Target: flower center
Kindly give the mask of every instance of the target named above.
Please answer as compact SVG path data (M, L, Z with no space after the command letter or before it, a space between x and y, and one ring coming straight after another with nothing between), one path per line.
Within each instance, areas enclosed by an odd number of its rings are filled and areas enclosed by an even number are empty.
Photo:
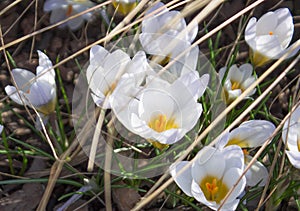
M273 31L271 31L270 30L269 35L273 35Z
M149 121L148 126L157 132L162 132L170 129L177 128L178 128L178 126L175 122L175 118L167 119L167 116L163 114L159 114L154 118L152 118L150 122Z
M204 177L200 183L200 187L202 190L205 196L208 201L215 201L218 205L224 197L225 197L229 190L229 188L219 179L213 176L207 175L209 176Z
M70 4L69 4L66 11L66 16L69 17L71 16L73 9L72 5Z
M239 82L232 80L231 81L231 85L232 83L231 88L232 90L241 89L243 91L244 91L241 87Z

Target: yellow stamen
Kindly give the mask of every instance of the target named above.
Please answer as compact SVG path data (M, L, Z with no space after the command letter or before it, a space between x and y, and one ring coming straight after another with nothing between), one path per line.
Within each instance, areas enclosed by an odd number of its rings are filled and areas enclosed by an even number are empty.
M178 126L175 122L175 119L172 118L168 120L166 115L160 114L159 115L152 119L148 124L149 127L158 132L163 132L163 131L175 128L178 128Z
M270 30L269 35L273 35L273 32L271 31Z
M219 179L213 176L207 175L209 176L204 177L200 183L200 187L202 190L205 196L208 201L214 201L219 204L224 197L225 197L229 190L229 188Z
M160 114L155 117L155 118L152 118L150 122L149 121L148 126L157 132L162 132L171 129L180 127L175 123L175 118L167 119L167 116L162 114ZM168 148L170 146L167 144L163 144L151 139L149 140L148 140L154 147L160 149L160 150Z
M242 150L244 154L245 155L249 155L249 153L247 149L242 149Z
M233 81L231 81L232 85L231 88L232 90L241 89L243 92L243 89L241 87L239 82L231 80Z
M70 4L69 4L66 12L66 16L69 17L71 16L73 9L72 5Z

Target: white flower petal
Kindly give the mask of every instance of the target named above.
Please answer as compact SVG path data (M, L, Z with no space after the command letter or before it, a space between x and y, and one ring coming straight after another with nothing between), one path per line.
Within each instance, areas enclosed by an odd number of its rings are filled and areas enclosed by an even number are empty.
M257 36L262 35L266 35L270 33L268 32L274 32L278 23L278 18L277 20L276 14L273 13L275 12L269 12L265 14L257 21L256 30L256 34Z
M222 153L217 149L213 147L207 146L206 146L199 151L195 160L192 166L192 171L191 169L193 179L198 183L206 176L209 175L213 176L217 178L222 178L223 175L225 170L226 166L225 160Z
M66 17L65 13L66 13L65 9L61 8L58 8L56 9L51 12L50 19L50 23L53 24L54 24L66 19ZM58 27L62 28L66 26L68 24L66 23L62 24Z
M292 39L293 33L294 33L294 29L293 18L288 8L281 8L274 11L274 13L278 20L278 25L276 29L274 34L278 35L278 39L279 39L283 48L287 48Z
M298 144L298 140L300 137L300 106L298 106L291 115L289 119L285 122L282 133L282 138L284 143L287 144L288 148L290 151L299 152Z
M139 106L139 116L147 122L151 122L151 118L155 118L157 116L161 114L166 116L168 119L172 117L175 111L179 109L179 107L177 103L171 95L167 92L163 90L145 89L145 90L141 96L141 98ZM155 99L155 103L153 103L153 99ZM181 122L177 123L181 125Z
M247 185L250 186L254 186L258 184L258 186L265 186L266 183L268 179L269 175L267 168L260 162L259 161L255 161L248 171L246 172L245 177L246 175ZM245 162L246 166L248 165L252 158L251 156L245 156Z
M286 151L286 153L288 157L288 158L291 163L295 168L300 169L300 152L298 151Z
M45 54L38 50L39 60L39 65L36 69L37 79L35 80L39 81L43 80L52 85L52 86L56 86L55 79L55 72L53 68L52 62L50 60Z
M235 64L231 66L228 73L227 78L228 79L238 82L239 82L243 81L244 77L244 73L242 73L238 67Z
M229 144L236 144L240 146L241 147L256 147L260 146L265 143L266 140L271 136L275 129L275 128L274 124L268 121L264 120L251 120L245 122L230 132L229 141L228 145Z
M22 105L23 105L23 103L19 96L18 92L17 94L17 89L13 86L8 85L8 86L5 87L5 91L10 98L11 99L16 103ZM23 97L22 96L24 95L23 91L20 90L20 94L21 96L24 101L25 104L28 104L25 102L27 102L25 98Z
M243 74L243 80L245 80L250 77L251 77L253 70L253 66L251 64L247 63L246 64L242 64L239 68L240 70Z
M47 0L46 2L45 0L44 6L43 8L45 12L48 12L52 10L56 10L56 9L61 7L63 6L67 6L67 1L63 0Z
M294 43L288 48L282 51L278 55L274 56L274 59L278 59L280 58L286 53L297 45L297 42ZM300 49L300 45L297 47L289 53L286 59L290 58L297 54Z
M256 38L256 49L258 52L271 59L275 58L282 52L283 48L282 48L278 38L276 36L270 35L261 35Z
M226 169L232 168L236 168L243 169L244 167L244 155L242 150L239 146L233 145L229 146L228 146L223 149L222 152L224 154L224 158L226 163Z
M227 144L229 140L229 133L227 129L226 132L223 136L222 136L217 139L215 145L215 147L219 149L219 150L223 150L223 149Z
M193 47L185 54L185 59L184 64L181 71L181 75L183 75L189 72L196 70L197 66L199 51L199 47L197 46ZM188 47L189 50L191 45L189 46Z
M256 49L256 44L255 40L257 28L257 19L254 17L252 17L249 21L246 27L245 32L245 40L250 47L255 51Z
M183 161L171 165L169 168L170 169L170 173L174 179L174 180L176 183L185 194L191 197L192 196L191 189L192 182L191 169L191 163L190 165L188 161ZM183 169L186 168L185 170ZM188 165L190 166L187 166Z
M26 95L28 99L33 106L38 107L45 105L52 101L56 96L56 90L48 83L44 81L38 81L34 83L33 83L31 87L30 88L30 92L27 94Z
M12 70L12 74L17 85L19 89L25 92L27 92L29 89L31 85L32 82L33 84L35 77L35 75L31 72L25 69L17 68L16 68Z
M192 71L182 76L178 79L178 80L184 84L188 88L192 95L194 99L195 100L199 99L204 93L207 87L209 80L209 76L208 74L204 74L200 79L199 77L199 73L196 71Z
M91 47L90 52L90 64L97 65L101 65L102 67L104 59L108 56L109 52L106 49L99 45L94 45L96 46Z
M2 126L4 125L0 125L0 135L2 132L4 127Z
M241 169L237 168L229 168L231 169L226 169L226 171L223 178L223 182L228 188L232 188L238 180L242 174L243 172ZM227 199L228 202L230 202L234 200L242 193L244 189L246 184L246 179L244 175L236 186L232 192Z

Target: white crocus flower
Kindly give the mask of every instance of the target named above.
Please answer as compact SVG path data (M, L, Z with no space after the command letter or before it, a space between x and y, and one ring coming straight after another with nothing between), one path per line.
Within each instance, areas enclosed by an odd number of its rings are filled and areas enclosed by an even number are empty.
M92 92L92 97L97 106L102 107L106 109L111 107L109 103L104 104L104 101L106 97L110 98L111 94L113 94L114 90L123 74L128 73L134 75L137 84L140 84L143 80L148 68L150 68L147 62L146 56L144 52L140 51L134 56L132 60L130 58L126 53L121 50L117 50L111 53L110 53L105 49L101 46L93 46L90 51L90 63L87 69L86 75L89 86Z
M198 54L199 50L198 47L191 48L191 43L195 38L197 34L198 30L198 25L194 26L192 31L188 32L187 29L187 25L184 19L179 11L169 11L163 3L159 2L152 7L146 12L145 16L159 10L157 14L145 18L142 22L142 32L139 38L143 48L148 54L155 55L155 58L158 58L160 64L165 65L172 59L176 58L178 56L187 49L191 49L188 51L186 51L185 55L180 57L176 61L182 64L184 63L189 65L194 66L198 58ZM191 69L195 70L195 67L191 67ZM187 63L186 60L190 60Z
M288 150L286 150L286 153L289 159L289 160L294 167L300 169L300 106L298 106L291 115L291 116L285 123L283 129L282 136L283 142L288 145L287 146Z
M251 18L248 23L245 30L245 39L247 43L251 49L251 59L254 66L261 66L265 64L269 61L273 59L278 59L284 54L292 48L292 46L288 47L292 39L293 34L294 30L293 18L288 8L281 8L273 12L269 12L265 14L258 20L254 17ZM299 47L289 54L288 58L293 56L299 51Z
M214 210L217 210L223 202L230 189L234 188L232 192L226 200L220 210L234 210L237 208L239 201L238 197L240 196L244 189L246 184L246 178L242 175L244 167L244 157L241 148L235 145L226 147L221 150L213 147L207 146L200 150L195 158L191 162L185 161L176 163L170 166L170 172L176 183L185 194L196 199L198 201L204 204ZM234 186L240 177L241 179L235 187Z
M4 126L0 124L0 135L2 132L4 127L2 127Z
M150 142L156 147L160 149L164 148L168 145L173 144L182 139L184 135L194 127L198 120L202 112L202 105L196 102L193 95L188 87L187 87L179 80L177 80L171 84L157 77L148 76L145 88L135 86L135 77L129 77L122 81L116 89L111 101L112 109L118 120L130 131L140 136ZM199 93L204 93L202 89ZM207 87L201 87L204 89Z
M12 74L19 90L18 92L15 86L6 86L5 90L8 96L15 102L21 105L24 103L28 106L33 106L38 111L44 122L46 122L49 114L55 110L56 100L56 93L55 72L52 67L52 63L46 55L40 51L38 51L39 59L39 65L36 69L36 76L31 72L25 69L17 68L12 70ZM37 116L37 125L40 122Z
M224 92L227 105L228 104L229 104L242 94L251 84L255 82L256 78L252 75L253 69L252 65L248 64L244 64L239 67L235 66L237 65L232 65L229 70L225 80L224 83ZM219 74L220 81L222 81L226 72L226 67L224 67L220 69ZM252 95L256 92L256 89L254 89L246 96L249 97Z
M243 123L238 127L234 129L219 140L216 145L220 149L226 146L233 145L237 145L244 149L245 159L245 165L248 165L252 158L246 149L249 148L253 148L261 146L269 139L273 132L274 132L275 128L274 124L268 121L264 120L251 120ZM248 186L254 186L258 184L260 186L264 186L268 178L268 171L264 165L260 161L255 161L254 163L246 173L247 183Z
M53 24L59 22L68 18L78 13L80 13L94 6L96 4L88 0L47 0L44 4L44 11L47 12L52 11L50 17L50 23ZM84 22L84 20L90 20L92 13L91 12L83 14L83 15L68 21L59 27L63 27L67 26L72 30L77 30Z
M115 8L124 15L126 15L134 9L139 1L140 0L112 0L112 3Z

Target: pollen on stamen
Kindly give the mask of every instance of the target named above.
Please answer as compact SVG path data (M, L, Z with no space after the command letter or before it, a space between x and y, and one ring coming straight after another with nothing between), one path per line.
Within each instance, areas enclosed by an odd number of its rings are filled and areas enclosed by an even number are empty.
M269 35L273 35L273 31L271 31L270 30Z
M71 16L73 9L72 5L69 4L66 12L66 16L69 17Z

